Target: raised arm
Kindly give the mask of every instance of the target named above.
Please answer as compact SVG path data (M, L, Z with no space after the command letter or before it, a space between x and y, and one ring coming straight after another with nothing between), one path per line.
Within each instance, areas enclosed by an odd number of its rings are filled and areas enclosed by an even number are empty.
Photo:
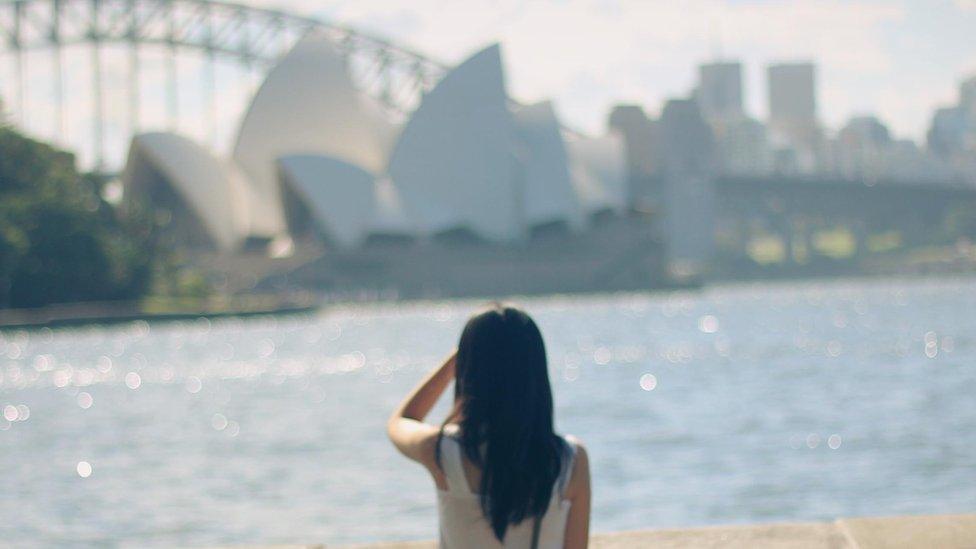
M387 434L399 451L409 458L425 465L431 470L435 469L433 445L439 428L423 421L454 377L455 369L456 353L452 353L441 365L426 376L405 398L390 417L387 423Z

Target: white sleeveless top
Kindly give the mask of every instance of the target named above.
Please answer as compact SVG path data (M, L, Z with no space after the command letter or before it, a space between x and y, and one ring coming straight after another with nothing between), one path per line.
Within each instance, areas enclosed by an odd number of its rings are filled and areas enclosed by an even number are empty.
M444 430L444 435L441 439L441 465L444 471L448 490L437 490L441 549L487 549L510 548L527 549L531 547L534 519L527 519L516 525L510 525L506 531L503 544L498 541L482 511L478 494L470 489L464 472L458 426L450 423ZM541 521L538 544L538 549L562 549L566 525L571 502L563 498L564 492L572 473L577 447L573 437L566 437L567 449L562 461L561 472L555 484L549 507Z

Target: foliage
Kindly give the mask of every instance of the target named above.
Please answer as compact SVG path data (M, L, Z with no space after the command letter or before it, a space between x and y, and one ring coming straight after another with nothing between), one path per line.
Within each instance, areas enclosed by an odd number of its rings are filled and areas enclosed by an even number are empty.
M960 203L950 208L947 213L944 225L944 230L948 239L957 239L962 237L971 238L976 238L976 208L974 208L972 203Z
M139 219L122 219L113 208L101 198L102 179L94 176L79 174L75 168L73 155L25 137L9 127L0 127L0 307L34 307L52 303L133 299L142 296L148 289L153 268L154 248L149 224Z
M178 254L172 252L165 261L157 262L153 278L154 282L150 294L161 297L167 296L173 299L204 299L213 295L213 286L208 279L205 272L199 268L194 267L191 262L181 261Z

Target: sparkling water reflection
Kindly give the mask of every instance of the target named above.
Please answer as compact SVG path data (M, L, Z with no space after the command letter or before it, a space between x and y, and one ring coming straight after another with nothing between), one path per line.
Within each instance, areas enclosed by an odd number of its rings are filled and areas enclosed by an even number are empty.
M578 435L589 444L595 483L594 528L598 531L666 526L754 521L828 519L840 515L971 511L976 497L976 400L976 282L931 280L729 287L694 293L545 298L522 301L540 323L547 341L561 430ZM434 496L424 472L399 458L383 436L384 419L406 390L454 344L462 322L480 303L458 302L339 307L311 317L206 320L5 332L0 337L0 540L11 544L156 546L299 542L346 542L435 536Z

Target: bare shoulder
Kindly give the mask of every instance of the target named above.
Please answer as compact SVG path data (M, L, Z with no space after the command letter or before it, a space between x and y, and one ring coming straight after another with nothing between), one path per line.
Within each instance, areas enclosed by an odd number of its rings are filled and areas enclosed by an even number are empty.
M418 462L433 472L437 468L436 450L440 436L440 429L436 426L427 424L423 424L414 434L411 441L412 451L410 456L413 460Z
M420 439L419 444L421 457L420 461L430 469L438 469L436 456L438 443L441 436L440 429L432 425L431 428L423 433Z
M434 451L440 431L438 427L424 422L409 418L392 418L387 425L387 434L397 449L408 458L429 467L434 461Z
M589 492L590 480L589 462L588 453L583 442L573 436L569 441L574 447L575 451L575 457L573 461L573 468L570 479L566 487L565 496L568 499L573 499L577 496Z

